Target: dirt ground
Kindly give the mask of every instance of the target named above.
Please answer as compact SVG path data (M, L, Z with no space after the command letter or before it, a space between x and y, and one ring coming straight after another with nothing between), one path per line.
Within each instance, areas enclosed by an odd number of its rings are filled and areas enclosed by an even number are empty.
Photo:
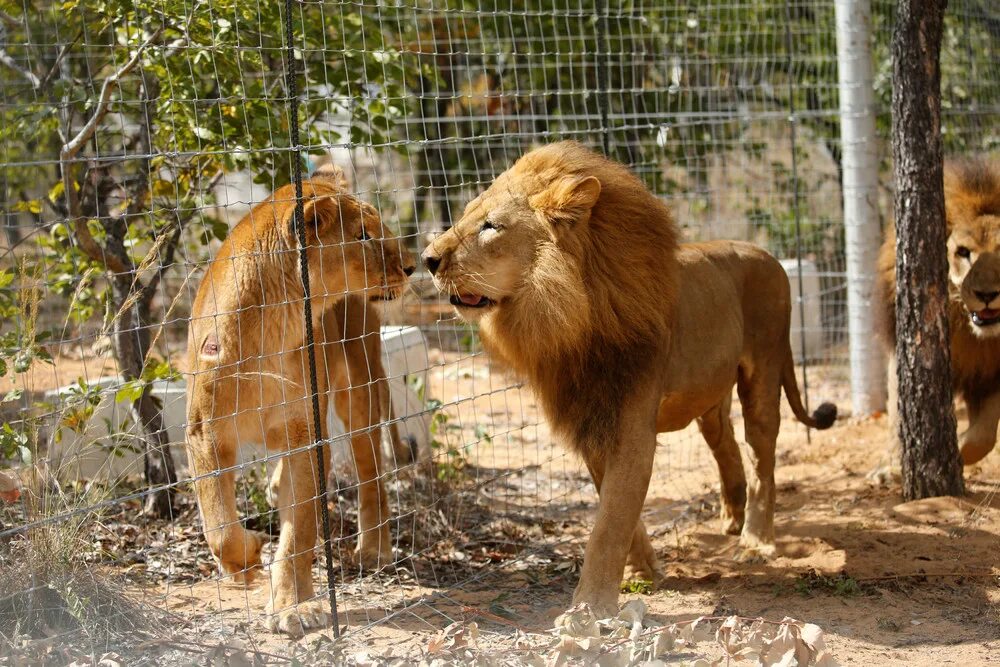
M764 565L734 563L737 538L718 533L717 474L706 447L693 431L662 436L656 471L643 514L668 577L661 589L642 596L656 620L666 623L703 615L762 616L776 621L788 616L821 626L834 656L844 664L983 665L1000 662L1000 484L1000 454L966 471L969 496L902 503L897 480L882 484L865 476L885 460L886 419L840 420L832 430L807 435L803 427L787 421L780 436L776 527L779 557ZM489 370L482 357L452 353L436 355L429 390L442 401L449 421L439 433L438 461L449 461L447 447L458 448L467 462L457 486L473 489L474 498L456 493L458 503L448 502L448 491L408 498L398 486L393 497L403 517L394 528L401 547L408 539L399 531L428 529L422 518L427 512L449 514L451 536L421 548L413 539L396 572L357 578L345 564L337 590L342 619L351 645L377 653L418 657L432 634L454 620L475 620L499 647L515 628L543 632L568 602L577 578L595 499L582 465L551 442L529 393ZM204 627L209 619L260 627L256 612L267 600L264 580L248 589L214 580L170 588L166 600L173 612ZM813 377L813 395L846 401L820 369ZM280 652L284 640L254 631L261 645Z
M779 557L763 565L734 563L737 538L718 532L717 470L695 429L663 436L643 515L668 578L660 589L641 595L654 619L663 624L704 615L760 616L777 621L787 616L821 626L834 657L843 664L1000 665L1000 452L965 471L968 496L902 503L898 480L872 481L866 475L885 461L887 420L842 418L830 431L808 433L786 415L778 445L776 533ZM503 648L517 630L543 632L567 605L577 579L596 498L582 464L553 442L529 392L490 368L482 354L431 351L433 365L425 395L440 400L445 418L436 419L434 465L401 471L388 485L399 564L395 569L361 577L349 559L357 507L348 472L339 470L334 504L338 602L349 645L375 654L420 657L433 634L455 620L476 620L486 641ZM196 511L185 493L185 511L172 526L135 531L145 535L122 547L124 517L103 519L118 546L99 536L101 553L118 550L114 566L129 579L132 595L169 612L174 632L199 646L239 640L285 656L296 645L265 631L260 612L267 600L266 575L247 587L219 579L198 528ZM842 367L811 369L811 397L848 405ZM317 564L316 582L324 576Z

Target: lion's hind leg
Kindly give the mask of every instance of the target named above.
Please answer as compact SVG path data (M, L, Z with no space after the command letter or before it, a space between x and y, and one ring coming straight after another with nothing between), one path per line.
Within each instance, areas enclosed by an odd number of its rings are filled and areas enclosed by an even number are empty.
M721 484L720 519L723 533L737 535L743 530L747 495L747 484L740 452L734 433L730 415L731 409L731 394L727 394L725 399L697 420L699 428L711 450L719 469Z
M741 367L737 388L743 410L745 434L750 448L751 464L751 473L747 489L746 516L740 540L742 552L738 558L745 561L757 561L772 558L776 553L774 530L776 441L780 425L780 377L772 373L770 367L765 364L760 366L752 377L746 377Z
M260 557L263 540L258 534L244 528L237 512L235 482L236 445L235 436L227 424L213 423L211 417L203 421L194 412L186 436L189 462L204 526L204 531L210 550L219 563L224 574L233 576L235 581L248 582L261 563Z
M336 409L351 435L351 448L359 482L359 531L357 553L359 563L366 569L378 569L394 562L389 526L389 510L383 480L386 471L382 459L378 414L373 402L377 397L369 384L338 391L335 398Z

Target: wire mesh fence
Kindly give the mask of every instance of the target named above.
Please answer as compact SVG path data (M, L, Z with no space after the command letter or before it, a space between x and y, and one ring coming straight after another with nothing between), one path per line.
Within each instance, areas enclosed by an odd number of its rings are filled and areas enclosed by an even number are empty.
M48 628L85 629L93 642L181 622L205 642L286 607L321 615L332 586L346 631L377 635L389 626L417 633L441 628L471 605L507 618L511 589L522 609L568 601L594 495L582 465L555 443L529 391L487 362L473 329L458 322L415 259L431 237L459 220L464 206L527 149L560 139L577 139L630 166L672 209L687 239L735 238L756 242L781 259L802 299L793 312L793 346L810 394L847 403L845 272L834 7L829 2L611 3L582 0L245 3L227 0L0 2L0 315L0 472L21 489L20 498L0 507L3 570L15 593L0 602L6 641ZM996 150L1000 107L1000 15L985 1L952 1L942 56L945 142L952 154ZM662 437L657 466L664 532L715 512L713 460L691 430ZM316 492L314 395L332 454L328 489L333 579L311 563ZM889 132L891 2L872 3L879 144ZM73 591L96 569L132 602L118 605L106 584L90 583L91 610L78 614ZM64 569L46 579L33 566L59 555ZM313 298L306 299L298 271L308 275ZM317 385L310 383L309 356L316 357Z

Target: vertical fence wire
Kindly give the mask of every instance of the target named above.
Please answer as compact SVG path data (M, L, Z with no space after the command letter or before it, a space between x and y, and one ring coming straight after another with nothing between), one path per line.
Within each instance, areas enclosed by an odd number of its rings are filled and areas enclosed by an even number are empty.
M792 194L791 192L792 212L794 221L796 266L798 275L796 304L801 324L799 338L803 384L802 389L803 404L807 413L809 409L808 357L807 353L803 261L803 245L799 204L798 149L796 138L796 127L798 122L795 105L795 77L790 75L794 71L793 42L791 31L792 21L791 1L785 0L785 45L787 53L787 65L789 73L787 84L788 94L789 131L790 135ZM807 442L811 442L811 430L806 428Z
M595 62L598 86L597 92L600 115L603 152L607 156L611 155L611 130L609 117L608 62L609 57L607 39L608 9L606 0L597 0L596 5L596 45Z

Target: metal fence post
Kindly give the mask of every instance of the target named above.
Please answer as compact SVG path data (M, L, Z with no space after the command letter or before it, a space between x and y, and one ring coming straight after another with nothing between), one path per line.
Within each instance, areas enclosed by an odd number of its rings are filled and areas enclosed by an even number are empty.
M863 416L884 409L886 398L884 353L874 335L875 311L872 302L875 283L877 255L881 240L878 212L878 159L871 54L872 13L870 0L836 0L835 6L842 146L842 179L846 256L852 406L854 415Z

